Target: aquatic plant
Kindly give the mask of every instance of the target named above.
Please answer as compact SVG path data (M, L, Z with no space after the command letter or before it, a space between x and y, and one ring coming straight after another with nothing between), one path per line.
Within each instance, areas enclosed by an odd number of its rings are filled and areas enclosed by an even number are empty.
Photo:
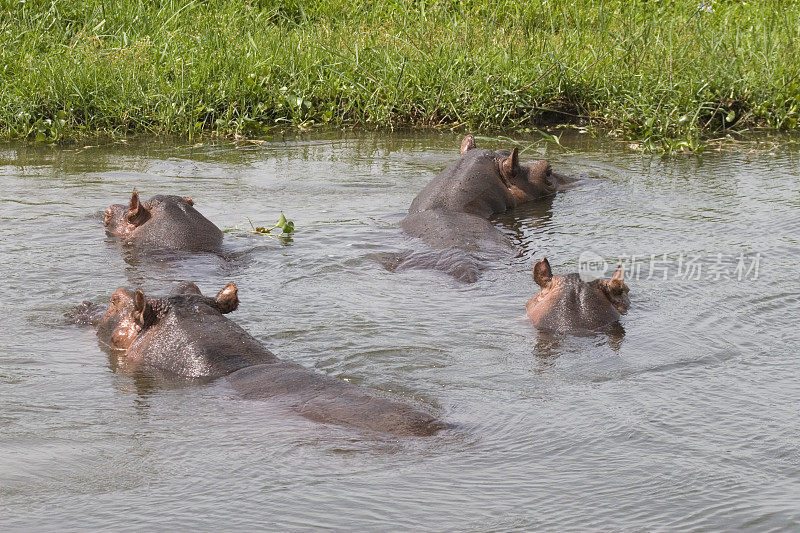
M249 217L247 219L252 229L252 233L267 236L277 236L271 231L277 229L281 229L280 236L292 234L295 229L293 222L286 219L286 218L282 211L280 217L276 224L269 228L261 226L256 227Z

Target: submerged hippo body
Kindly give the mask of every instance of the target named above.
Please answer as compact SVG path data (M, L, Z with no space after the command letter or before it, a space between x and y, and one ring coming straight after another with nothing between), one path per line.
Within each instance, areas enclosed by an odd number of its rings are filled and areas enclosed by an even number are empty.
M533 278L542 289L526 303L527 316L538 329L563 332L570 332L602 329L616 323L629 308L630 302L628 295L629 289L623 279L623 272L621 266L609 280L600 279L586 282L576 273L565 275L553 275L548 260L545 258L534 265Z
M460 158L435 177L412 202L408 215L400 224L404 232L425 242L435 253L411 255L402 268L424 267L442 270L468 283L476 280L480 268L479 257L488 255L494 258L513 255L515 249L508 238L488 220L491 216L505 212L523 203L553 195L567 184L567 178L553 174L548 163L542 160L520 165L517 149L496 151L476 148L473 135L468 135L462 142ZM435 251L458 250L459 254L442 254Z
M408 404L388 398L375 391L321 374L297 364L280 360L243 329L223 315L237 309L238 296L235 284L230 283L214 298L203 296L195 284L187 283L179 286L166 298L147 299L140 289L134 293L119 288L111 298L110 306L103 316L94 320L98 336L115 351L124 353L121 365L127 373L139 369L148 369L193 378L219 378L224 376L231 387L244 398L277 401L313 421L356 427L393 434L422 436L434 434L445 426L429 414Z
M221 230L197 211L191 198L169 195L157 195L145 202L141 202L138 193L134 190L128 205L114 204L105 210L104 223L108 235L119 238L125 243L142 248L164 249L196 252L207 251L214 252L220 249L223 237Z

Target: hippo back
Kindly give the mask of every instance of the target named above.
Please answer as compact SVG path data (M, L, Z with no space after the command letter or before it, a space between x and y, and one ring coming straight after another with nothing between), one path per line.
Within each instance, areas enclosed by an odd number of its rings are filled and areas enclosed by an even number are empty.
M282 403L307 418L317 422L351 426L400 435L428 436L434 434L446 426L424 410L413 405L395 400L376 391L352 384L336 378L321 374L297 364L282 361L274 364L250 366L233 373L227 379L230 386L244 398L254 400L264 400L279 398Z

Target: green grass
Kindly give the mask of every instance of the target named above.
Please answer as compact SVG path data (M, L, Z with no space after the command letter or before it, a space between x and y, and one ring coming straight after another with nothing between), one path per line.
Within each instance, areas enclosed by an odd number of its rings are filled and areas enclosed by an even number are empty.
M709 13L696 1L485 0L159 0L0 0L0 137L55 141L100 133L120 136L135 133L173 134L192 139L204 134L258 137L279 126L387 127L444 127L475 131L525 131L543 124L581 122L656 150L698 150L715 138L755 128L788 131L797 129L800 110L800 7L795 0L706 0Z

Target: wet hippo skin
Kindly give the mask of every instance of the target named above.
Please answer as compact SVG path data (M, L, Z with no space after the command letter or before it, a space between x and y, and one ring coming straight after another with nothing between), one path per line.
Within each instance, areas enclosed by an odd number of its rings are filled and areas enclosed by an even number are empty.
M400 224L405 233L422 241L434 252L410 254L398 269L417 268L430 268L443 271L464 282L475 282L481 269L479 257L501 258L512 255L515 250L508 238L490 222L489 218L524 203L550 196L566 187L572 180L553 173L546 160L520 164L517 149L496 151L477 148L473 135L467 135L462 142L460 157L432 180L413 201L406 217ZM435 252L453 250L464 252L459 254Z
M445 426L434 417L421 409L370 389L327 376L297 364L281 360L248 333L224 315L236 309L239 301L236 285L230 282L214 298L203 296L194 283L185 283L176 287L168 297L147 298L141 290L133 292L120 288L112 295L109 307L104 314L85 312L86 321L96 325L98 337L114 351L124 353L119 357L121 370L129 373L139 369L151 369L189 378L225 378L234 391L246 399L275 400L312 421L357 427L391 434L424 436L432 435Z
M554 275L546 257L535 264L533 271L533 279L542 289L526 303L526 311L529 318L538 329L566 332L601 329L617 322L630 306L628 294L629 290L623 279L623 271L621 265L610 280L599 279L590 281L581 280L580 274Z
M119 238L122 242L142 248L178 250L195 252L200 251L218 252L222 243L223 235L220 229L196 210L192 198L169 195L157 195L145 202L141 202L137 191L133 191L128 206L114 203L105 210L104 223L108 235Z

